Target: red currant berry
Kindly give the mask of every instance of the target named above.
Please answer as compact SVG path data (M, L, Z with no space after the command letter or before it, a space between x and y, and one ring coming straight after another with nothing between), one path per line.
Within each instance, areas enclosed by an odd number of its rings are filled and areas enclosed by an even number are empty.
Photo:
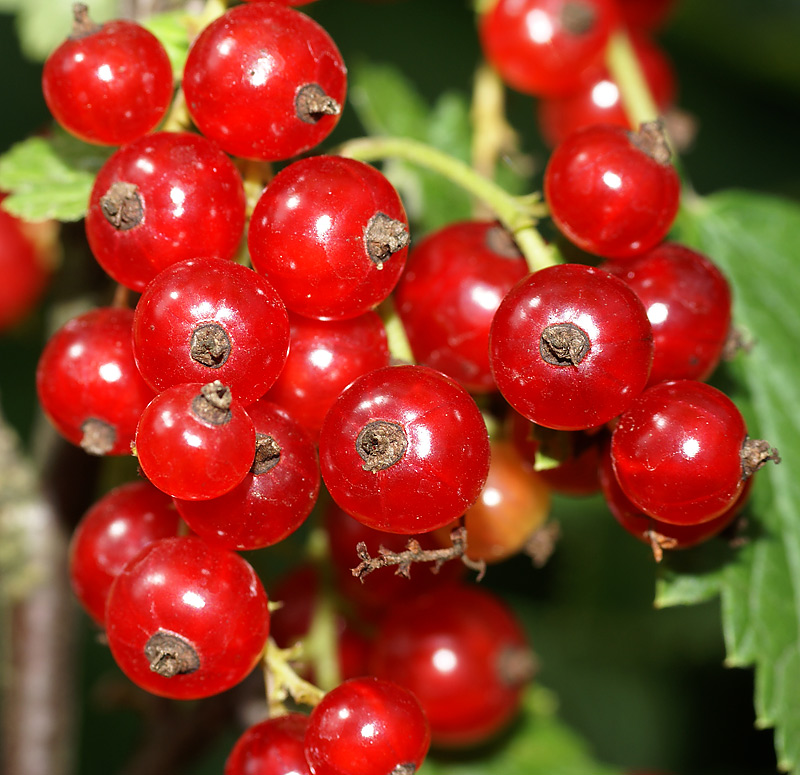
M611 449L614 471L623 491L639 510L661 521L681 525L692 525L713 519L729 508L741 492L745 478L769 459L775 459L775 452L763 443L748 440L744 419L734 403L719 390L703 383L689 380L660 383L647 389L620 418L612 436Z
M408 222L397 192L379 170L359 161L333 156L316 156L296 162L283 169L267 187L255 207L249 229L248 243L254 268L271 281L291 311L313 318L336 319L355 317L376 306L391 293L404 267L408 241Z
M451 224L427 236L411 252L404 272L395 291L395 305L404 327L415 359L450 376L471 392L484 393L496 389L488 359L488 338L492 319L502 299L511 288L529 272L508 231L491 222L461 222Z
M328 693L311 713L305 740L306 757L314 775L412 775L421 764L427 753L430 742L430 734L427 721L418 701L408 690L390 681L370 677L350 679Z
M311 775L304 751L304 740L309 718L299 713L290 713L285 715L267 719L247 729L243 735L239 738L226 761L223 775Z
M641 254L662 241L671 227L679 206L680 181L669 159L669 151L658 123L643 124L640 132L633 134L618 126L596 125L578 131L571 135L554 150L545 172L544 191L553 221L569 240L585 251L609 258L626 258Z
M472 398L450 378L428 367L408 365L379 369L357 379L342 393L326 416L320 435L320 460L323 479L333 499L347 512L370 527L389 532L408 534L431 531L451 522L475 501L486 479L489 462L489 443L484 421Z
M373 669L379 677L388 677L410 690L418 699L430 723L432 742L436 745L463 747L479 744L490 738L509 723L518 710L523 689L532 676L533 659L524 634L512 612L498 599L487 591L473 587L453 585L442 587L412 600L392 606L387 612L376 639L373 652Z
M165 267L182 260L210 256L231 260L237 251L244 229L245 201L241 176L229 158L213 143L195 134L160 132L145 137L115 152L102 167L94 182L86 218L86 233L92 252L105 271L118 282L138 292Z
M366 619L374 619L377 614L382 614L388 604L409 598L435 587L462 579L466 568L461 562L447 562L435 574L424 567L417 568L407 577L384 571L371 574L366 584L353 575L352 569L358 564L357 545L363 542L372 556L377 556L380 546L397 553L404 551L410 539L417 540L423 550L436 549L442 547L434 533L423 533L412 535L399 535L376 530L352 517L332 502L324 512L323 523L328 539L332 568L336 586L344 598L355 604Z
M555 147L575 131L596 124L612 124L628 129L632 128L623 107L618 86L612 79L604 64L598 63L585 73L583 82L577 90L564 96L539 100L537 112L538 121L543 137L551 147ZM631 35L631 42L653 99L662 115L672 106L675 98L675 77L670 63L665 54L657 45L642 34Z
M346 69L336 45L322 27L306 15L275 3L251 3L232 8L205 28L191 46L184 70L183 87L190 114L202 133L217 142L228 153L249 159L278 160L290 158L312 148L328 136L338 122L346 91Z
M180 262L164 270L151 282L137 304L133 327L133 349L137 365L144 379L157 391L182 382L206 382L216 379L228 386L236 399L246 406L261 397L277 378L285 362L289 346L289 324L285 305L267 280L247 267L220 259L199 259Z
M175 500L178 511L192 530L210 543L237 550L252 550L272 545L284 539L303 523L313 507L319 491L320 477L316 448L312 440L283 409L265 401L258 401L246 407L256 433L255 458L249 471L241 482L229 492L217 498L200 500Z
M669 14L675 5L675 0L617 0L624 22L633 29L655 30L663 26Z
M50 268L47 264L47 244L44 250L39 248L36 238L41 235L46 240L52 239L52 231L55 227L50 222L42 223L27 223L15 217L0 206L0 275L3 279L0 289L0 332L10 328L23 319L33 308L44 290L50 275ZM5 195L0 195L0 203L4 199Z
M530 420L545 427L563 430L580 430L603 424L620 414L644 388L650 371L653 349L652 333L643 305L636 295L624 282L604 271L578 264L562 264L538 271L517 284L502 302L495 316L490 335L490 359L498 388L514 409Z
M153 396L153 392L141 378L134 362L131 341L133 310L101 307L74 318L57 331L46 344L39 361L36 380L38 397L44 411L61 435L91 454L129 454L139 418Z
M520 552L532 534L543 525L549 515L551 498L549 485L519 454L509 441L492 441L489 472L486 483L475 503L466 510L463 518L468 537L467 556L471 559L494 563L500 562ZM435 532L443 546L450 546L449 528L443 528Z
M107 636L112 655L125 674L140 687L155 694L176 699L194 699L210 696L229 689L247 676L259 660L269 633L269 616L267 596L255 571L243 558L233 552L209 546L199 538L190 536L164 539L152 543L125 566L112 585L106 609Z
M583 71L602 55L617 18L616 6L612 0L498 0L481 18L479 31L484 54L506 83L519 91L537 96L549 96L565 94L577 88L580 84Z
M718 268L705 256L679 244L663 243L639 258L619 264L610 261L602 267L622 278L642 300L652 327L654 339L654 359L649 384L676 379L704 380L714 371L721 357L730 332L731 318L731 292L728 282Z
M316 441L325 415L338 396L354 379L375 369L389 365L390 357L385 328L379 316L372 310L354 318L334 321L320 321L293 314L289 314L290 336L289 356L275 383L263 398L283 406Z
M127 563L143 548L156 540L178 535L180 520L171 499L145 480L120 486L106 494L81 519L71 539L69 553L69 571L72 588L81 605L100 626L104 625L106 600L111 584Z
M732 505L715 518L698 524L678 525L660 521L648 516L635 506L625 494L620 486L614 473L610 450L607 444L605 451L601 454L599 470L599 476L603 494L610 511L618 523L630 534L650 546L657 562L661 561L664 550L685 549L698 545L717 535L730 525L746 505L755 477L748 478Z
M198 500L216 498L230 491L245 478L253 462L255 447L255 433L252 419L232 397L230 390L219 382L205 384L193 383L175 385L156 396L142 413L136 434L136 452L141 470L155 486L175 498Z
M85 141L103 145L120 145L130 143L155 128L164 116L171 101L173 92L173 76L170 61L164 48L155 36L143 27L131 21L117 20L98 26L89 19L86 4L74 3L75 21L72 33L45 61L42 77L44 98L51 113L65 129Z

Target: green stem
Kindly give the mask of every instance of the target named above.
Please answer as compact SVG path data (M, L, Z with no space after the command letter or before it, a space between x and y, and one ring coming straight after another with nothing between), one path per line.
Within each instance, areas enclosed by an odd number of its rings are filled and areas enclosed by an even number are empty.
M643 123L656 120L659 114L658 108L652 96L638 59L628 36L624 29L620 29L612 35L606 50L606 64L613 81L617 84L625 112L631 126L637 128Z
M461 161L425 144L407 138L371 137L346 141L338 150L339 155L367 162L378 161L388 158L398 158L418 165L442 175L488 205L503 225L510 231L527 262L532 272L557 263L556 257L535 228L536 217L541 214L541 204L531 202L531 197L517 197L510 194L496 184Z

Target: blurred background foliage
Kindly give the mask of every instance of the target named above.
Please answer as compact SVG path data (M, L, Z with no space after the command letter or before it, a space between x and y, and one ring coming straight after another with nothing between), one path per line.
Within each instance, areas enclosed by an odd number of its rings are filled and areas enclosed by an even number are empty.
M534 570L527 559L517 559L490 570L486 582L508 598L523 617L542 665L539 681L558 695L561 716L587 741L599 760L626 769L687 775L765 775L776 771L771 732L754 729L751 671L726 669L717 603L662 611L653 610L654 564L646 548L624 535L597 500L556 500L555 513L563 524L563 541L545 569ZM659 38L675 64L680 92L678 104L695 117L700 128L693 148L684 156L685 172L696 189L704 194L727 188L746 188L800 199L800 155L797 138L800 121L800 0L683 0ZM327 28L351 66L389 62L401 70L431 104L446 91L468 95L479 53L472 10L465 0L399 0L381 3L352 0L322 0L304 8ZM136 744L143 724L141 710L157 720L160 702L130 693L86 621L82 619L80 738L76 771L84 775L119 772ZM49 118L40 92L40 63L23 55L13 15L0 13L0 50L4 117L0 125L0 150L45 127ZM0 400L10 422L30 441L36 415L33 374L47 326L46 306L23 325L0 339ZM534 186L538 188L547 152L537 132L530 98L508 94L509 118L535 162ZM185 773L218 773L237 733L233 725ZM94 275L81 248L73 248L50 297ZM352 108L348 108L329 145L363 132ZM266 573L282 564L281 550L268 550L257 560ZM80 244L79 226L65 229L68 246ZM49 6L51 1L29 0L26 6ZM51 21L56 40L67 32ZM13 11L15 2L3 0L0 10Z

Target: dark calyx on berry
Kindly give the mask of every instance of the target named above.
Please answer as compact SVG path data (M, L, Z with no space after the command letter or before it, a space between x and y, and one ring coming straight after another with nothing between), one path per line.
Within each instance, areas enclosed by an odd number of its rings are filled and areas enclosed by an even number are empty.
M116 442L117 434L115 428L110 424L104 421L94 418L90 418L85 421L81 427L83 434L80 445L82 449L88 453L94 455L102 456L108 454L114 446Z
M394 219L379 211L369 221L364 233L365 244L368 255L378 269L382 269L384 263L396 252L406 247L409 243L409 234L407 226L399 220Z
M259 475L267 472L276 466L280 461L281 449L277 442L271 435L258 432L256 434L256 450L253 465L250 472L255 475Z
M193 331L190 347L190 355L193 360L212 369L220 368L227 360L231 352L231 341L225 329L217 323L207 323L199 326Z
M149 638L144 648L145 655L149 661L151 670L166 678L192 673L198 669L200 665L199 658L195 649L188 641L173 633L160 630Z
M497 673L504 685L511 687L523 686L532 680L538 669L538 662L531 649L526 646L510 645L502 649L497 656L496 668Z
M416 771L416 766L412 763L402 763L404 764L399 764L387 775L413 775Z
M550 364L558 366L567 366L580 364L590 348L590 342L586 333L573 323L566 323L562 324L553 324L546 327L540 337L540 353L543 360Z
M82 38L87 37L100 31L101 26L92 21L88 14L88 6L82 3L74 3L72 8L73 12L73 26L69 38L72 40L78 40Z
M341 107L337 101L325 93L321 86L315 83L309 83L302 87L297 93L295 100L296 116L305 123L315 124L325 115L340 115Z
M405 432L400 425L392 422L378 420L367 423L360 432L356 440L356 448L360 457L364 460L363 470L375 472L389 468L402 458L407 448L407 440Z
M745 480L751 476L768 462L772 461L777 464L781 462L781 458L777 449L772 447L767 441L753 439L748 436L742 446L741 454L742 464L742 479Z
M663 120L642 123L638 132L628 132L632 144L652 158L660 164L665 165L670 163L671 153L667 140Z
M117 231L126 231L134 228L142 222L144 216L143 203L134 184L119 181L114 183L100 199L100 207L105 218Z
M219 381L215 381L202 386L201 393L192 401L192 412L200 419L214 425L223 425L229 422L232 417L230 409L232 401L232 395L230 389Z
M581 2L569 2L565 4L561 14L561 23L564 29L571 34L576 35L583 35L591 32L595 25L597 17L595 10L592 6Z

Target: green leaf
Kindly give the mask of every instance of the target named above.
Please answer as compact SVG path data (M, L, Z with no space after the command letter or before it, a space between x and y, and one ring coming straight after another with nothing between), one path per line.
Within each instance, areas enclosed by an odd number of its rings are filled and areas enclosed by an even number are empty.
M19 217L32 221L50 219L72 221L81 219L85 214L95 175L113 150L84 143L61 131L55 131L51 137L33 137L14 145L0 159L0 189L12 192L3 202L3 207Z
M160 41L168 54L176 81L181 79L189 48L190 40L187 24L188 16L184 11L173 11L157 15L142 21L142 25L155 35Z
M727 273L734 290L734 320L756 343L751 353L738 356L730 368L732 395L745 413L751 435L767 439L780 450L784 463L759 471L750 508L749 543L736 552L710 563L706 552L698 566L684 574L674 565L660 583L658 604L672 604L704 598L720 590L728 665L756 665L756 712L759 726L773 726L780 765L790 771L800 766L800 533L800 479L795 468L800 457L800 366L795 352L800 338L800 317L797 308L800 286L796 250L800 233L800 206L783 200L734 190L689 202L679 222L676 237L710 256Z
M526 694L521 718L508 735L485 753L477 756L468 754L450 758L430 756L419 770L419 775L523 775L612 775L618 771L605 766L593 760L584 741L561 722L556 715L556 700L550 691L541 687L532 687Z

